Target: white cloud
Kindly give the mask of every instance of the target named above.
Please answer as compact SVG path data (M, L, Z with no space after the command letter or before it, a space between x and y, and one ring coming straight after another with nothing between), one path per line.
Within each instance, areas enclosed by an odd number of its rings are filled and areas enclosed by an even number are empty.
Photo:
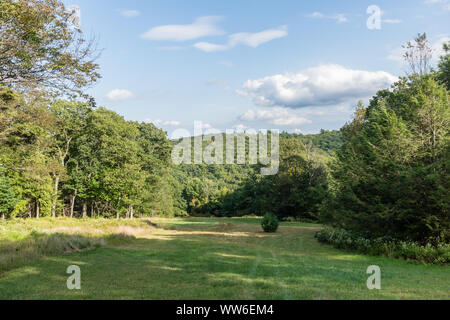
M320 66L311 68L295 73L275 75L255 80L248 80L244 85L242 90L238 90L239 94L250 97L253 101L255 105L264 106L274 106L294 108L300 108L310 106L323 106L344 103L366 98L374 94L380 89L388 87L398 79L398 78L384 71L379 71L375 72L349 69L339 65L322 65Z
M125 17L128 18L133 18L138 16L142 13L140 11L136 10L120 10L120 14Z
M200 50L207 52L224 51L232 48L238 45L243 45L255 48L263 44L271 41L277 39L282 38L288 35L287 26L281 26L277 28L264 30L260 32L252 33L246 32L236 33L229 36L228 44L216 44L205 42L196 43L194 47Z
M348 22L348 18L343 14L342 13L331 15L327 15L320 12L313 12L312 14L308 14L307 17L311 18L320 19L329 19L334 20L338 23L341 23Z
M320 12L315 12L309 15L308 16L308 17L315 18L323 18L326 16Z
M239 117L241 121L247 121L251 122L256 121L266 121L274 125L281 126L295 126L305 124L309 124L312 122L310 120L303 117L297 115L295 111L285 108L278 107L268 110L249 110Z
M124 89L115 89L111 91L106 95L106 96L108 100L113 101L123 101L131 99L135 97L135 96L131 91Z
M228 46L224 45L212 44L213 43L203 42L199 42L192 45L197 49L206 52L210 52L223 51L228 50Z
M160 126L175 127L180 126L181 122L175 120L165 121L164 121L160 119L153 120L151 119L147 119L143 121L146 123L151 123L155 125L156 126Z
M216 23L223 18L216 16L204 16L196 19L193 24L179 25L166 25L155 27L149 30L142 35L142 38L149 40L183 41L193 40L198 38L210 36L223 35L224 31L216 26Z
M287 30L287 26L281 26L277 28L265 30L260 32L252 33L245 32L232 34L230 37L229 45L234 46L240 44L255 48L265 43L276 39L285 37L288 33Z
M345 16L344 14L338 14L332 17L332 18L336 20L339 24L340 23L348 22L348 20Z

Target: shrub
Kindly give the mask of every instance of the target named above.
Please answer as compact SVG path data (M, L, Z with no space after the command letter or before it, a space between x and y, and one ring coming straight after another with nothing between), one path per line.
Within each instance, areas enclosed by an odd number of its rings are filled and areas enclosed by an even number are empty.
M433 246L430 244L424 246L414 242L397 241L391 238L384 238L368 239L357 236L345 230L339 229L325 229L315 234L318 241L323 243L330 244L339 249L343 249L356 251L365 254L377 256L377 255L404 259L409 261L413 261L426 264L450 264L450 244L440 244Z
M264 231L268 233L274 233L277 231L279 224L278 218L273 214L271 213L266 213L263 219L261 224Z

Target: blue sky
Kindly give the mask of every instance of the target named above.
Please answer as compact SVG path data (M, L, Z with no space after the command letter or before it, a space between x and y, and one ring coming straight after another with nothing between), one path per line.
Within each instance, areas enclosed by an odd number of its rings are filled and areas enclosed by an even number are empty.
M407 70L400 60L401 46L420 32L426 32L437 51L441 43L450 39L450 0L359 1L241 0L198 0L186 1L164 0L66 0L66 4L80 7L82 29L87 34L95 34L103 51L98 62L101 66L102 80L89 91L98 103L121 114L128 120L152 121L170 133L182 127L192 132L194 120L202 121L205 127L222 130L234 128L279 129L292 132L315 133L323 129L338 129L350 119L358 100L366 100L379 89L386 87ZM369 30L367 9L371 4L381 8L381 29Z

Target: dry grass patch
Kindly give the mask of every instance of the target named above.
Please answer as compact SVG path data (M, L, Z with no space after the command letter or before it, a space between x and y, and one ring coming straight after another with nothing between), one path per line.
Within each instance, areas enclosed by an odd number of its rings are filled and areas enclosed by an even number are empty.
M56 219L41 219L39 220L20 220L4 221L0 223L0 274L19 266L29 263L34 260L47 256L61 254L66 254L83 251L91 250L108 245L116 245L128 242L132 240L150 233L156 228L145 220L88 220Z

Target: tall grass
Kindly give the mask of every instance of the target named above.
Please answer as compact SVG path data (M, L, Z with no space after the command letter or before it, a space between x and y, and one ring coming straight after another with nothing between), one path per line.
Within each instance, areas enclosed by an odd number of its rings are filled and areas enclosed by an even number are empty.
M92 250L109 244L120 243L132 239L136 235L143 232L148 232L150 228L154 228L146 220L119 220L89 219L83 220L61 219L51 219L47 218L36 220L20 220L0 221L0 274L12 269L26 264L34 260L53 255L64 254L88 250Z

